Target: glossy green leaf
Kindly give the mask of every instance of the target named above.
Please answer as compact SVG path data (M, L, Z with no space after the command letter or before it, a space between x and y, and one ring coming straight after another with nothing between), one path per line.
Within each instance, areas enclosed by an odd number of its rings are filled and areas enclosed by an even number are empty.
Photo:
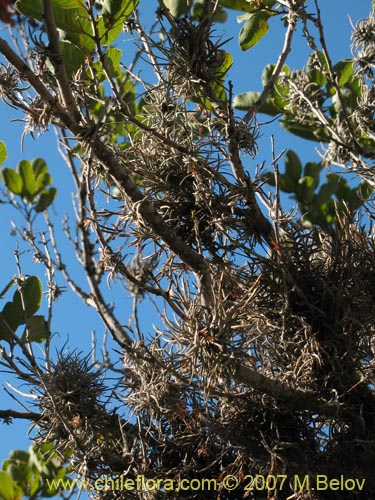
M13 301L17 308L21 309L26 315L29 319L40 307L42 299L42 285L40 279L36 276L31 276L22 284L21 289L21 293L18 289L14 294Z
M23 189L23 181L21 176L14 170L10 168L4 168L2 171L2 176L5 184L8 190L12 192L14 194L21 194L21 193Z
M5 143L2 141L0 141L0 166L7 158L7 151Z
M22 340L26 342L41 342L45 341L47 337L49 332L47 323L43 315L34 315L27 320L27 326L23 335Z
M41 193L38 202L35 206L34 208L36 212L42 212L48 208L52 203L57 193L56 189L52 187L45 191Z
M251 17L246 21L245 25L241 28L239 36L239 43L241 50L245 51L256 45L267 33L269 29L268 20L271 15L267 12L263 11L259 11L251 15Z
M189 9L187 0L163 0L163 2L165 6L170 12L173 17L178 18L188 13Z
M302 164L299 158L295 152L291 150L290 150L286 153L285 160L286 174L292 178L292 179L297 180L300 178L302 171Z

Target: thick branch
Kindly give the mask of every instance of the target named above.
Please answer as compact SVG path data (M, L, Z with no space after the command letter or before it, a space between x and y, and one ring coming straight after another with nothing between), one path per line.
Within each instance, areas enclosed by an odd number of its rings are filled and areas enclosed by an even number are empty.
M319 399L307 392L292 388L287 385L276 380L272 380L250 368L243 365L237 365L234 377L236 381L244 384L248 387L261 392L281 401L289 406L299 410L306 410L315 412L329 416L337 416L340 412L340 404L334 402L330 403Z
M0 419L2 419L6 421L8 421L14 418L27 420L38 421L42 418L40 414L33 412L21 412L9 409L7 410L0 410Z

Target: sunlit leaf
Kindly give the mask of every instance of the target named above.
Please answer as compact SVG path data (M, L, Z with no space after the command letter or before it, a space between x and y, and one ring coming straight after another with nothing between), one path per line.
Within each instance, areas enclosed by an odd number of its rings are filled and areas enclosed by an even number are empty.
M12 480L8 474L4 471L0 471L0 498L3 500L18 500L22 497L22 493L18 487L16 482Z
M7 158L7 151L5 143L2 141L0 141L0 166Z
M297 199L308 203L309 201L310 203L314 196L315 187L314 184L314 180L312 177L308 176L303 176L305 177L300 178L297 185L296 193Z
M26 160L21 160L17 167L23 183L22 190L22 194L28 201L32 201L33 198L37 191L36 186L35 174L30 161Z
M2 176L5 184L8 190L10 191L14 194L19 194L22 192L23 188L23 182L21 176L14 170L10 168L4 168L2 171Z
M344 86L351 78L352 77L354 73L353 64L353 60L349 59L344 59L335 64L333 69L336 74L338 78L338 83L340 87Z
M269 29L268 20L270 16L269 12L260 11L252 15L246 22L240 31L239 38L239 43L241 50L245 51L256 45L267 33Z

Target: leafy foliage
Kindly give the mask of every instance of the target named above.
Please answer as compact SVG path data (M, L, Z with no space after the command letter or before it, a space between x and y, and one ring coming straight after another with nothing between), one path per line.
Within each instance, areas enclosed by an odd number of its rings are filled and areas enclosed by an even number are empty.
M2 177L6 187L10 192L21 197L26 202L32 204L32 208L37 212L42 212L48 208L52 203L57 192L56 188L49 187L52 183L52 177L48 171L48 167L44 160L38 158L31 162L27 160L22 160L18 165L16 170L7 167L2 169Z
M14 342L13 336L19 326L25 325L25 329L22 338L24 342L32 342L34 341L41 342L45 340L48 334L48 328L44 317L34 314L39 310L42 299L42 285L40 279L36 276L32 276L20 282L18 288L13 296L13 300L6 303L3 309L0 313L0 340L5 340L10 343ZM2 293L1 297L10 289L16 281L14 277L6 287Z
M59 492L59 487L53 488L53 481L63 480L68 478L69 468L64 468L52 444L52 443L44 445L40 448L35 445L31 445L28 452L21 450L13 450L7 459L3 463L2 470L0 470L0 497L4 500L17 500L26 496L32 500L36 500L40 498L47 498L56 496Z

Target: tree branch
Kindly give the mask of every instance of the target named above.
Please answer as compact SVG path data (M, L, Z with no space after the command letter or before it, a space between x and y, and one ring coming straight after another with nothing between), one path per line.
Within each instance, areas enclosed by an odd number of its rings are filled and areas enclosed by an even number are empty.
M9 409L7 410L0 410L0 419L2 419L5 421L9 421L14 418L17 419L30 420L34 421L38 421L42 419L42 417L39 413L31 412L21 412Z
M236 365L236 369L234 377L236 381L244 384L248 387L261 392L281 401L289 406L299 410L306 410L315 412L329 416L336 416L340 414L341 404L334 402L330 403L316 398L312 394L296 389L292 388L287 385L276 380L270 379L247 366L243 365Z

